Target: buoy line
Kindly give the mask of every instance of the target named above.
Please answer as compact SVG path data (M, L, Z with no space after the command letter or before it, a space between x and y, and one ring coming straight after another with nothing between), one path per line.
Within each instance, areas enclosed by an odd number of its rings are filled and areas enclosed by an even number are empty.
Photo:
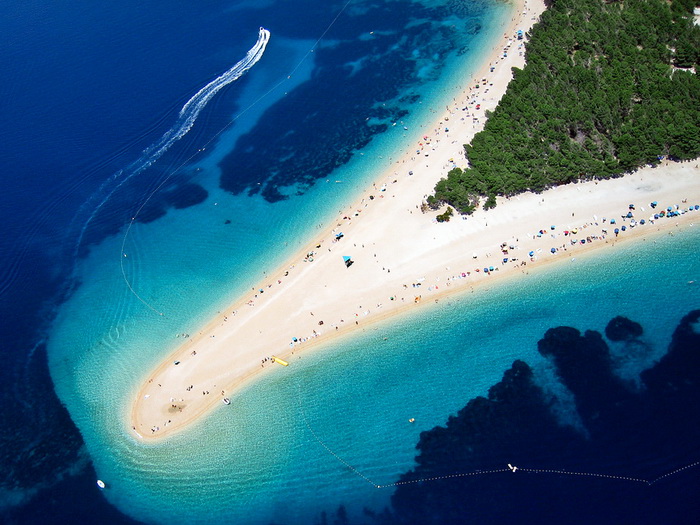
M338 455L319 437L310 424L303 409L303 404L301 401L301 385L299 381L297 384L298 398L298 407L306 427L310 432L316 441L332 456L349 470L376 488L381 488L381 486L377 484L370 479L353 466Z
M443 480L494 474L522 472L532 474L553 474L557 475L590 477L640 483L650 487L663 479L670 477L686 470L700 465L700 461L696 461L650 480L629 476L588 472L581 472L558 469L543 469L520 467L508 463L506 467L487 470L480 470L414 479L383 484L379 484L373 481L330 448L319 436L310 424L304 410L301 395L301 385L298 381L297 388L299 412L306 427L321 447L351 472L378 489L390 488L405 485Z

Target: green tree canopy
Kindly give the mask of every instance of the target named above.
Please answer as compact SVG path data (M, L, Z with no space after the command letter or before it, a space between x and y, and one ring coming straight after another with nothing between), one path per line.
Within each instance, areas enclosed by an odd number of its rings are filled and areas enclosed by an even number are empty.
M461 213L471 213L485 196L490 207L495 205L495 195L509 196L526 191L541 191L549 187L575 181L615 177L668 156L682 161L700 156L700 80L695 70L700 69L700 29L690 18L695 0L626 0L622 2L606 2L602 0L556 0L532 30L526 52L526 65L522 70L514 68L514 78L497 108L489 117L484 129L464 148L470 166L467 170L454 169L436 185L434 194L428 204L435 206L445 201Z

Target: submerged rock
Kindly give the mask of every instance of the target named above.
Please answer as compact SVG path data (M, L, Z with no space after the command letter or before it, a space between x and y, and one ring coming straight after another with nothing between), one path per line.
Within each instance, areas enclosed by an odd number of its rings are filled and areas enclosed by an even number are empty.
M617 316L609 322L605 329L605 336L611 341L629 341L640 337L643 333L643 329L641 325L623 316Z
M541 354L552 359L559 378L572 393L586 433L560 425L528 365L518 360L489 391L488 398L476 397L446 423L420 435L416 468L402 475L391 501L391 514L379 521L386 524L537 523L695 523L700 521L700 508L697 504L700 482L697 444L700 439L700 335L696 330L700 317L700 309L684 317L675 332L667 354L654 367L642 373L644 388L629 392L611 370L610 350L599 332L581 332L568 326L549 329L537 346ZM626 337L643 333L638 324L618 316L610 324Z

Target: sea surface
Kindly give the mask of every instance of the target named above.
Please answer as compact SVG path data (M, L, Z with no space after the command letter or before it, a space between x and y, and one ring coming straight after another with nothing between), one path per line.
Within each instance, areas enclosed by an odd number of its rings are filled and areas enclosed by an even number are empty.
M0 518L7 523L285 523L364 522L391 505L392 484L413 467L420 433L442 424L474 397L484 395L516 358L530 362L541 385L567 399L536 346L548 328L561 325L601 331L612 317L623 314L644 325L645 351L617 358L618 370L631 381L662 356L682 315L700 306L700 295L690 281L700 281L699 229L621 247L603 258L595 254L447 301L336 342L262 378L188 432L161 444L144 445L133 438L126 425L133 392L147 371L178 345L178 335L194 331L310 240L426 128L502 32L512 7L492 0L148 1L55 3L44 0L7 0L0 18L0 102L5 125L0 128L1 191L0 325L3 347L0 386ZM556 410L563 424L578 425L576 412L562 400ZM656 460L661 474L665 467L663 451Z

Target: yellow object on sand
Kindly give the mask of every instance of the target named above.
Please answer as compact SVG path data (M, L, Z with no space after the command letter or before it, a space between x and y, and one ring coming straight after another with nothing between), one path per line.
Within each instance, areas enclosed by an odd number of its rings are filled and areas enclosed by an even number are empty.
M279 364L284 366L288 366L289 364L289 363L281 359L274 356L272 356L273 361L274 361Z

